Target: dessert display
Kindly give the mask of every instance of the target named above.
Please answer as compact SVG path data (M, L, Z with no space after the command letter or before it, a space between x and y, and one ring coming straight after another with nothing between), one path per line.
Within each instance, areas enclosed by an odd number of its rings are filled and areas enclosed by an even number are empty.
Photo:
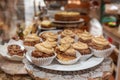
M77 42L73 44L72 43L73 48L80 52L82 55L90 54L91 52L91 51L87 44L81 42Z
M98 36L100 37L93 37L91 43L91 47L97 50L102 50L110 48L110 43L102 36Z
M52 25L51 21L47 20L45 20L41 22L41 27L44 28L51 28L52 26Z
M78 12L70 12L65 11L61 12L57 12L55 15L54 19L57 21L78 21L80 18L80 13Z
M49 32L42 32L44 33L40 34L40 36L44 42L46 40L53 41L57 41L58 38L58 34L57 33Z
M65 37L60 39L60 44L66 44L69 43L67 44L74 43L75 40L69 36L67 36Z
M40 38L35 34L30 34L26 36L24 40L24 45L27 46L33 46L38 43L40 43Z
M82 42L89 44L90 43L93 36L88 32L86 31L82 32L84 33L78 34L78 39L81 43Z
M61 32L61 36L62 38L68 36L73 37L71 38L75 38L75 34L71 31L73 30L66 29Z
M23 56L23 55L26 51L24 48L23 51L19 45L12 44L14 45L8 45L7 49L9 54L12 56L14 55Z

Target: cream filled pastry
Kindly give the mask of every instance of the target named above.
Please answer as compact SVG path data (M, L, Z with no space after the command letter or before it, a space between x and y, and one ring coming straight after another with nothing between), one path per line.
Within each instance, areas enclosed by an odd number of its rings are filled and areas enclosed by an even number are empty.
M110 48L109 42L102 36L98 36L100 37L94 37L92 40L91 46L96 49L101 50L105 49Z
M68 43L69 44L74 42L74 39L69 36L67 36L65 37L60 40L60 44L64 44Z
M71 31L73 30L66 29L65 30L61 32L61 37L64 37L69 36L73 38L75 37L75 34Z
M77 42L73 44L72 43L72 47L80 52L82 55L89 54L91 53L91 51L88 46L87 44L81 42Z
M83 33L79 34L78 35L79 41L86 43L90 43L92 38L92 36L89 32L85 31Z

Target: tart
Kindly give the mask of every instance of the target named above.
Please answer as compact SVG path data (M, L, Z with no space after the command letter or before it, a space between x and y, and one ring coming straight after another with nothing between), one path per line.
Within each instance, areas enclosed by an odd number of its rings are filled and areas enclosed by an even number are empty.
M30 34L26 36L24 40L24 45L29 46L33 46L38 43L40 43L40 38L35 34Z
M14 55L23 56L26 51L24 48L23 51L19 45L12 44L14 45L8 45L7 49L9 54L12 56Z
M70 12L65 11L61 12L57 12L55 15L54 19L57 21L78 21L80 18L80 13L78 12Z

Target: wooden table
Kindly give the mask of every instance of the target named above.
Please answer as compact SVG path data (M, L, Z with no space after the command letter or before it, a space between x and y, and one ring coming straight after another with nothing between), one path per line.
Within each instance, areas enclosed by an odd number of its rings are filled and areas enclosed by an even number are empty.
M103 27L104 33L105 35L111 37L115 42L119 43L119 54L120 52L120 33L118 33L118 28L114 27L116 28L111 28L107 26L105 26ZM118 60L117 64L118 62L117 67L117 73L116 71L117 75L116 73L116 79L114 80L120 80L120 53L118 56Z

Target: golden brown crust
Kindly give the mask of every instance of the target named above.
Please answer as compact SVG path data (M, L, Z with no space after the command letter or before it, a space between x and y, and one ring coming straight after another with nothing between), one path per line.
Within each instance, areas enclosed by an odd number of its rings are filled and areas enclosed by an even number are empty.
M73 30L66 29L65 30L61 32L61 36L62 38L68 36L72 37L73 39L75 36L75 34L71 31Z
M74 39L68 36L66 37L65 37L60 40L60 44L70 44L74 42Z
M46 28L51 28L52 27L51 22L52 21L46 20L41 22L41 27Z

